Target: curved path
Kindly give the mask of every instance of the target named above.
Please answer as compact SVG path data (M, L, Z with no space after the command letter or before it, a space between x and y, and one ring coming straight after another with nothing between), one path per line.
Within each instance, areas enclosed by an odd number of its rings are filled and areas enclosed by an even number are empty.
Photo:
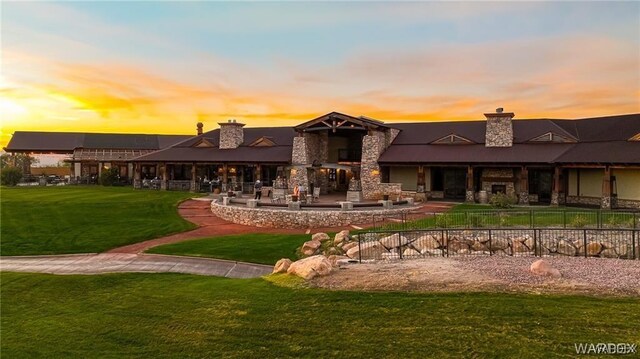
M197 229L116 248L109 251L106 253L126 253L135 254L142 253L151 248L156 246L184 241L194 239L236 234L259 233L300 234L314 232L337 232L344 229L358 229L371 227L372 224L357 225L360 227L351 226L319 228L313 228L312 230L298 229L269 228L241 225L230 222L213 215L210 209L210 203L211 199L203 198L186 200L180 204L178 210L179 214L187 220L199 226ZM445 212L455 205L455 203L443 202L429 202L417 208L410 216L412 220L430 215L434 212Z
M0 257L0 271L29 272L60 274L91 274L127 272L159 273L164 272L193 274L234 278L256 278L272 272L272 266L240 262L203 258L145 254L115 254L104 253L100 254L60 255L44 256Z

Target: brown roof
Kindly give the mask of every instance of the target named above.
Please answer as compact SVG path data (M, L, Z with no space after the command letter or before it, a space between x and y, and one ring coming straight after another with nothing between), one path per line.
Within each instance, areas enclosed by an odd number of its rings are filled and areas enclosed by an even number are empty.
M384 164L403 163L613 163L636 164L640 163L640 142L626 141L640 131L640 114L625 115L573 120L552 119L520 120L513 120L514 138L514 146L509 148L488 148L484 146L486 121L441 122L421 123L403 123L395 125L402 131L387 150L381 155L379 162ZM454 134L471 140L478 145L432 145L431 142L450 134ZM575 143L526 143L530 140L550 132L555 133L577 142Z
M180 141L193 137L188 135L126 134L102 133L47 132L16 131L13 135L5 150L9 152L54 152L69 153L78 148L105 149L155 150L167 147Z
M205 148L189 147L172 147L164 150L156 151L150 154L141 156L132 160L135 162L197 162L228 163L232 162L273 163L290 163L292 147L288 146L257 147L242 146L235 149L220 149L216 147Z

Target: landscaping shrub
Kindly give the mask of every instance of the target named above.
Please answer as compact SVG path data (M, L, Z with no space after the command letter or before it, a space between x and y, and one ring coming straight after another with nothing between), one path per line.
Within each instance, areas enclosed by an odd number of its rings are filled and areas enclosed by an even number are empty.
M453 223L453 218L450 216L446 214L437 214L435 224L437 228L446 228L450 227Z
M580 228L584 227L589 223L589 219L586 216L582 215L575 215L570 222L570 226L574 228Z
M119 169L116 167L112 167L110 168L102 171L100 177L100 184L104 186L113 186L119 183Z
M16 186L18 182L22 179L22 174L21 170L15 167L7 167L1 170L0 178L1 177L0 181L2 185L9 186Z
M514 196L510 196L499 192L499 193L494 194L491 198L490 203L493 207L500 208L510 208L517 203L517 198Z

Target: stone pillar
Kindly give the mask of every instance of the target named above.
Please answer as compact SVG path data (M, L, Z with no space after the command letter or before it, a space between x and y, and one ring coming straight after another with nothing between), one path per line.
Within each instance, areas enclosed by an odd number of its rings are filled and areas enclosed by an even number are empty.
M475 203L474 188L474 178L473 167L469 166L468 166L467 170L465 202L470 203Z
M163 190L167 190L168 178L167 164L166 163L162 163L160 167L161 177L160 189Z
M190 188L190 192L197 192L198 190L197 185L198 187L198 184L196 176L197 172L196 171L196 163L192 163L191 170L191 177Z
M261 180L261 166L260 164L256 164L256 170L254 174L255 178L254 179L254 183L257 180ZM265 186L269 186L269 184L262 184Z
M102 162L98 162L98 183L100 180L102 169L103 164Z
M221 190L223 192L229 191L228 190L228 166L225 162L223 165L222 179Z
M560 195L560 167L557 166L554 168L553 185L551 197L551 206L557 206L559 205Z
M611 171L609 166L606 166L604 170L603 180L602 187L601 209L612 209L611 196Z
M529 194L528 175L528 171L527 167L523 166L520 173L520 187L519 204L524 205L529 205Z
M133 172L133 185L134 189L139 189L142 187L141 174L141 164L139 163L134 163L133 165L134 167Z
M364 199L377 199L382 198L380 166L377 161L380 155L384 150L385 140L385 136L383 132L373 131L368 135L363 136L361 167L361 172L360 176L363 195Z
M307 137L303 136L294 137L292 152L292 167L290 171L289 184L289 188L293 188L295 184L304 186L308 191L309 185L307 171L305 165L308 161L307 150Z

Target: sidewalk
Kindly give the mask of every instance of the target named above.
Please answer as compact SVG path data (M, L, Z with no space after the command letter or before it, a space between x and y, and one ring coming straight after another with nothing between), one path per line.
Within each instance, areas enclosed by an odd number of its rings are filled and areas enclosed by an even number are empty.
M256 278L272 272L272 266L215 259L147 254L125 254L103 253L97 254L9 257L0 257L0 271L29 272L60 274L77 274L86 275L90 274L136 272L151 273L181 273L232 278Z

